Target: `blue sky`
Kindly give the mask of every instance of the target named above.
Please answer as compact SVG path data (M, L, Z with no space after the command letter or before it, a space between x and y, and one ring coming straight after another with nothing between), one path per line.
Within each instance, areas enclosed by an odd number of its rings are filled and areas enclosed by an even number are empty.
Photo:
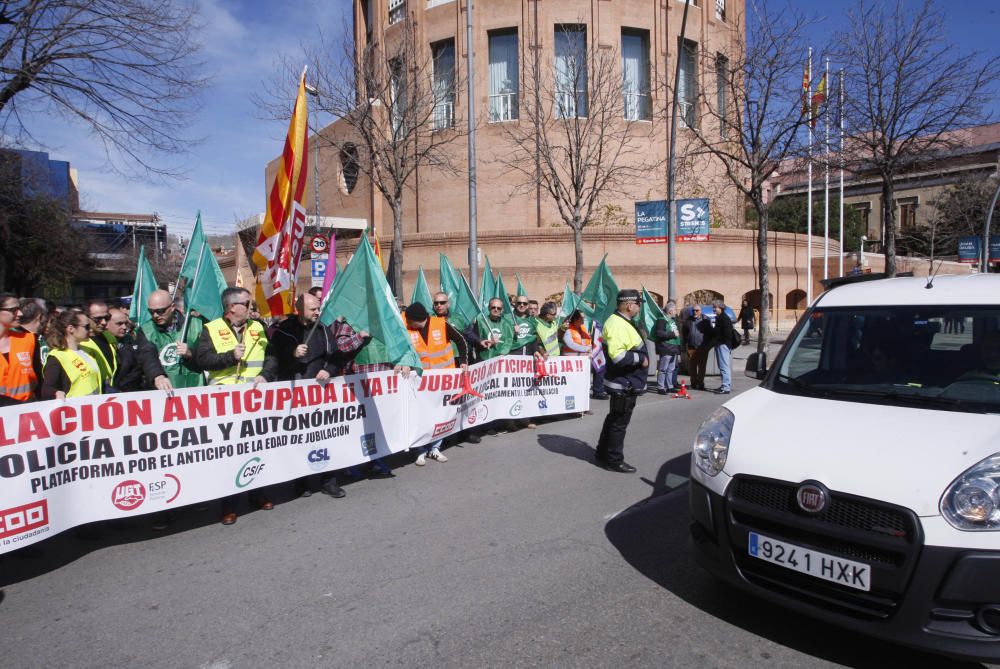
M305 0L298 2L278 3L255 0L200 0L199 4L206 23L204 60L211 82L203 96L203 107L190 131L192 136L205 138L185 159L188 179L163 183L127 180L105 168L103 148L82 129L48 117L31 119L31 130L46 143L52 159L67 160L78 170L82 207L93 210L160 214L172 234L189 235L199 207L209 233L225 233L234 229L235 221L263 211L265 199L264 165L281 151L288 122L262 121L250 98L262 90L261 82L272 77L281 54L301 54L301 45L317 41L320 27L330 36L339 33L351 9L351 0ZM997 54L997 30L1000 26L1000 2L996 0L942 0L950 39L963 51L977 50L990 54ZM788 0L808 12L821 12L822 21L814 29L817 47L832 32L843 26L842 17L854 0L824 0L823 4L800 0ZM993 103L994 115L1000 110L1000 104ZM288 90L289 103L296 91Z

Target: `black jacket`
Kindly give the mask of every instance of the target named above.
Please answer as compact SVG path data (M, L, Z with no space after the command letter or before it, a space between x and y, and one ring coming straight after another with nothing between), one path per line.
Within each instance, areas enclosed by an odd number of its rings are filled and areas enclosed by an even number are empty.
M716 316L712 346L716 347L720 345L724 345L732 347L734 339L737 337L733 324L724 311Z

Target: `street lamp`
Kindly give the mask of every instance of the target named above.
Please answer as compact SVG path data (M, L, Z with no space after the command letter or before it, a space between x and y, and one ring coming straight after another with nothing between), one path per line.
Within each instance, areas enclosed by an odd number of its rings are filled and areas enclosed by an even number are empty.
M316 107L318 106L319 94L319 90L310 84L304 83L304 89L309 95L316 99L317 102L313 110L313 124L316 140L314 143L314 165L313 169L314 179L314 206L317 228L319 225L320 211L319 188L319 145L318 136L319 130L316 116Z

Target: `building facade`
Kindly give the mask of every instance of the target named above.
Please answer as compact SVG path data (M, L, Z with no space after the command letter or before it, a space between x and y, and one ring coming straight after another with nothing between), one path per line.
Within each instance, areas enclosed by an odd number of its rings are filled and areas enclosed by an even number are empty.
M494 0L474 6L473 38L476 118L478 255L469 253L468 136L463 132L467 95L465 3L461 0L354 0L354 47L357 57L372 43L391 42L406 25L431 66L436 101L429 132L459 134L447 147L457 173L421 166L412 176L403 197L403 300L408 298L421 266L432 288L437 284L438 253L445 253L459 269L466 269L471 255L512 277L516 271L534 298L561 294L575 267L574 233L563 221L551 196L541 186L525 187L523 176L510 168L510 127L532 123L530 83L536 61L557 82L578 53L609 52L619 59L620 123L649 129L645 150L660 166L631 180L625 193L607 194L583 232L584 282L604 255L621 286L645 286L658 297L667 295L667 245L636 243L634 202L666 199L670 95L675 68L680 59L677 153L681 167L674 190L676 198L710 198L712 232L709 241L678 244L676 294L681 301L711 294L737 304L746 296L756 301L757 264L755 232L745 229L745 202L715 163L708 159L685 159L692 141L691 125L698 124L705 132L715 121L699 108L700 95L724 95L713 74L745 40L744 0L690 0L684 39L680 33L685 0ZM318 162L310 151L310 171L318 166L320 214L372 220L385 251L392 247L393 216L386 202L355 163L352 129L342 120L322 128ZM771 262L772 305L799 313L805 293L805 238L777 234ZM553 113L560 118L585 116L594 93L586 79L582 85L568 86ZM347 239L338 244L338 262L342 267L355 245ZM305 208L313 212L313 174L309 175ZM270 185L277 159L266 167L265 183ZM822 248L822 240L814 240L814 257ZM819 294L818 276L812 294Z

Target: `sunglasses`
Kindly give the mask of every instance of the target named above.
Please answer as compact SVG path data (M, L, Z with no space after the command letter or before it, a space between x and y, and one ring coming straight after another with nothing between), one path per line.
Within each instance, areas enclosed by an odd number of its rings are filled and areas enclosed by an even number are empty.
M527 302L515 302L516 306L527 306L530 304Z
M448 303L448 301L446 300L444 301L434 301L433 304L436 305L447 305Z
M163 315L169 311L173 307L171 306L160 308L148 308L148 311L151 315L156 316Z
M12 306L14 307L0 307L0 311L6 311L11 313L15 313L19 311L21 307L17 306Z
M489 309L491 311L502 311L503 307L501 306L490 306Z
M98 316L90 317L91 320L95 322L106 322L110 321L110 315L105 315L101 316Z
M241 302L233 303L233 306L241 306L247 308L251 307L250 306L251 304L250 300L245 302Z

